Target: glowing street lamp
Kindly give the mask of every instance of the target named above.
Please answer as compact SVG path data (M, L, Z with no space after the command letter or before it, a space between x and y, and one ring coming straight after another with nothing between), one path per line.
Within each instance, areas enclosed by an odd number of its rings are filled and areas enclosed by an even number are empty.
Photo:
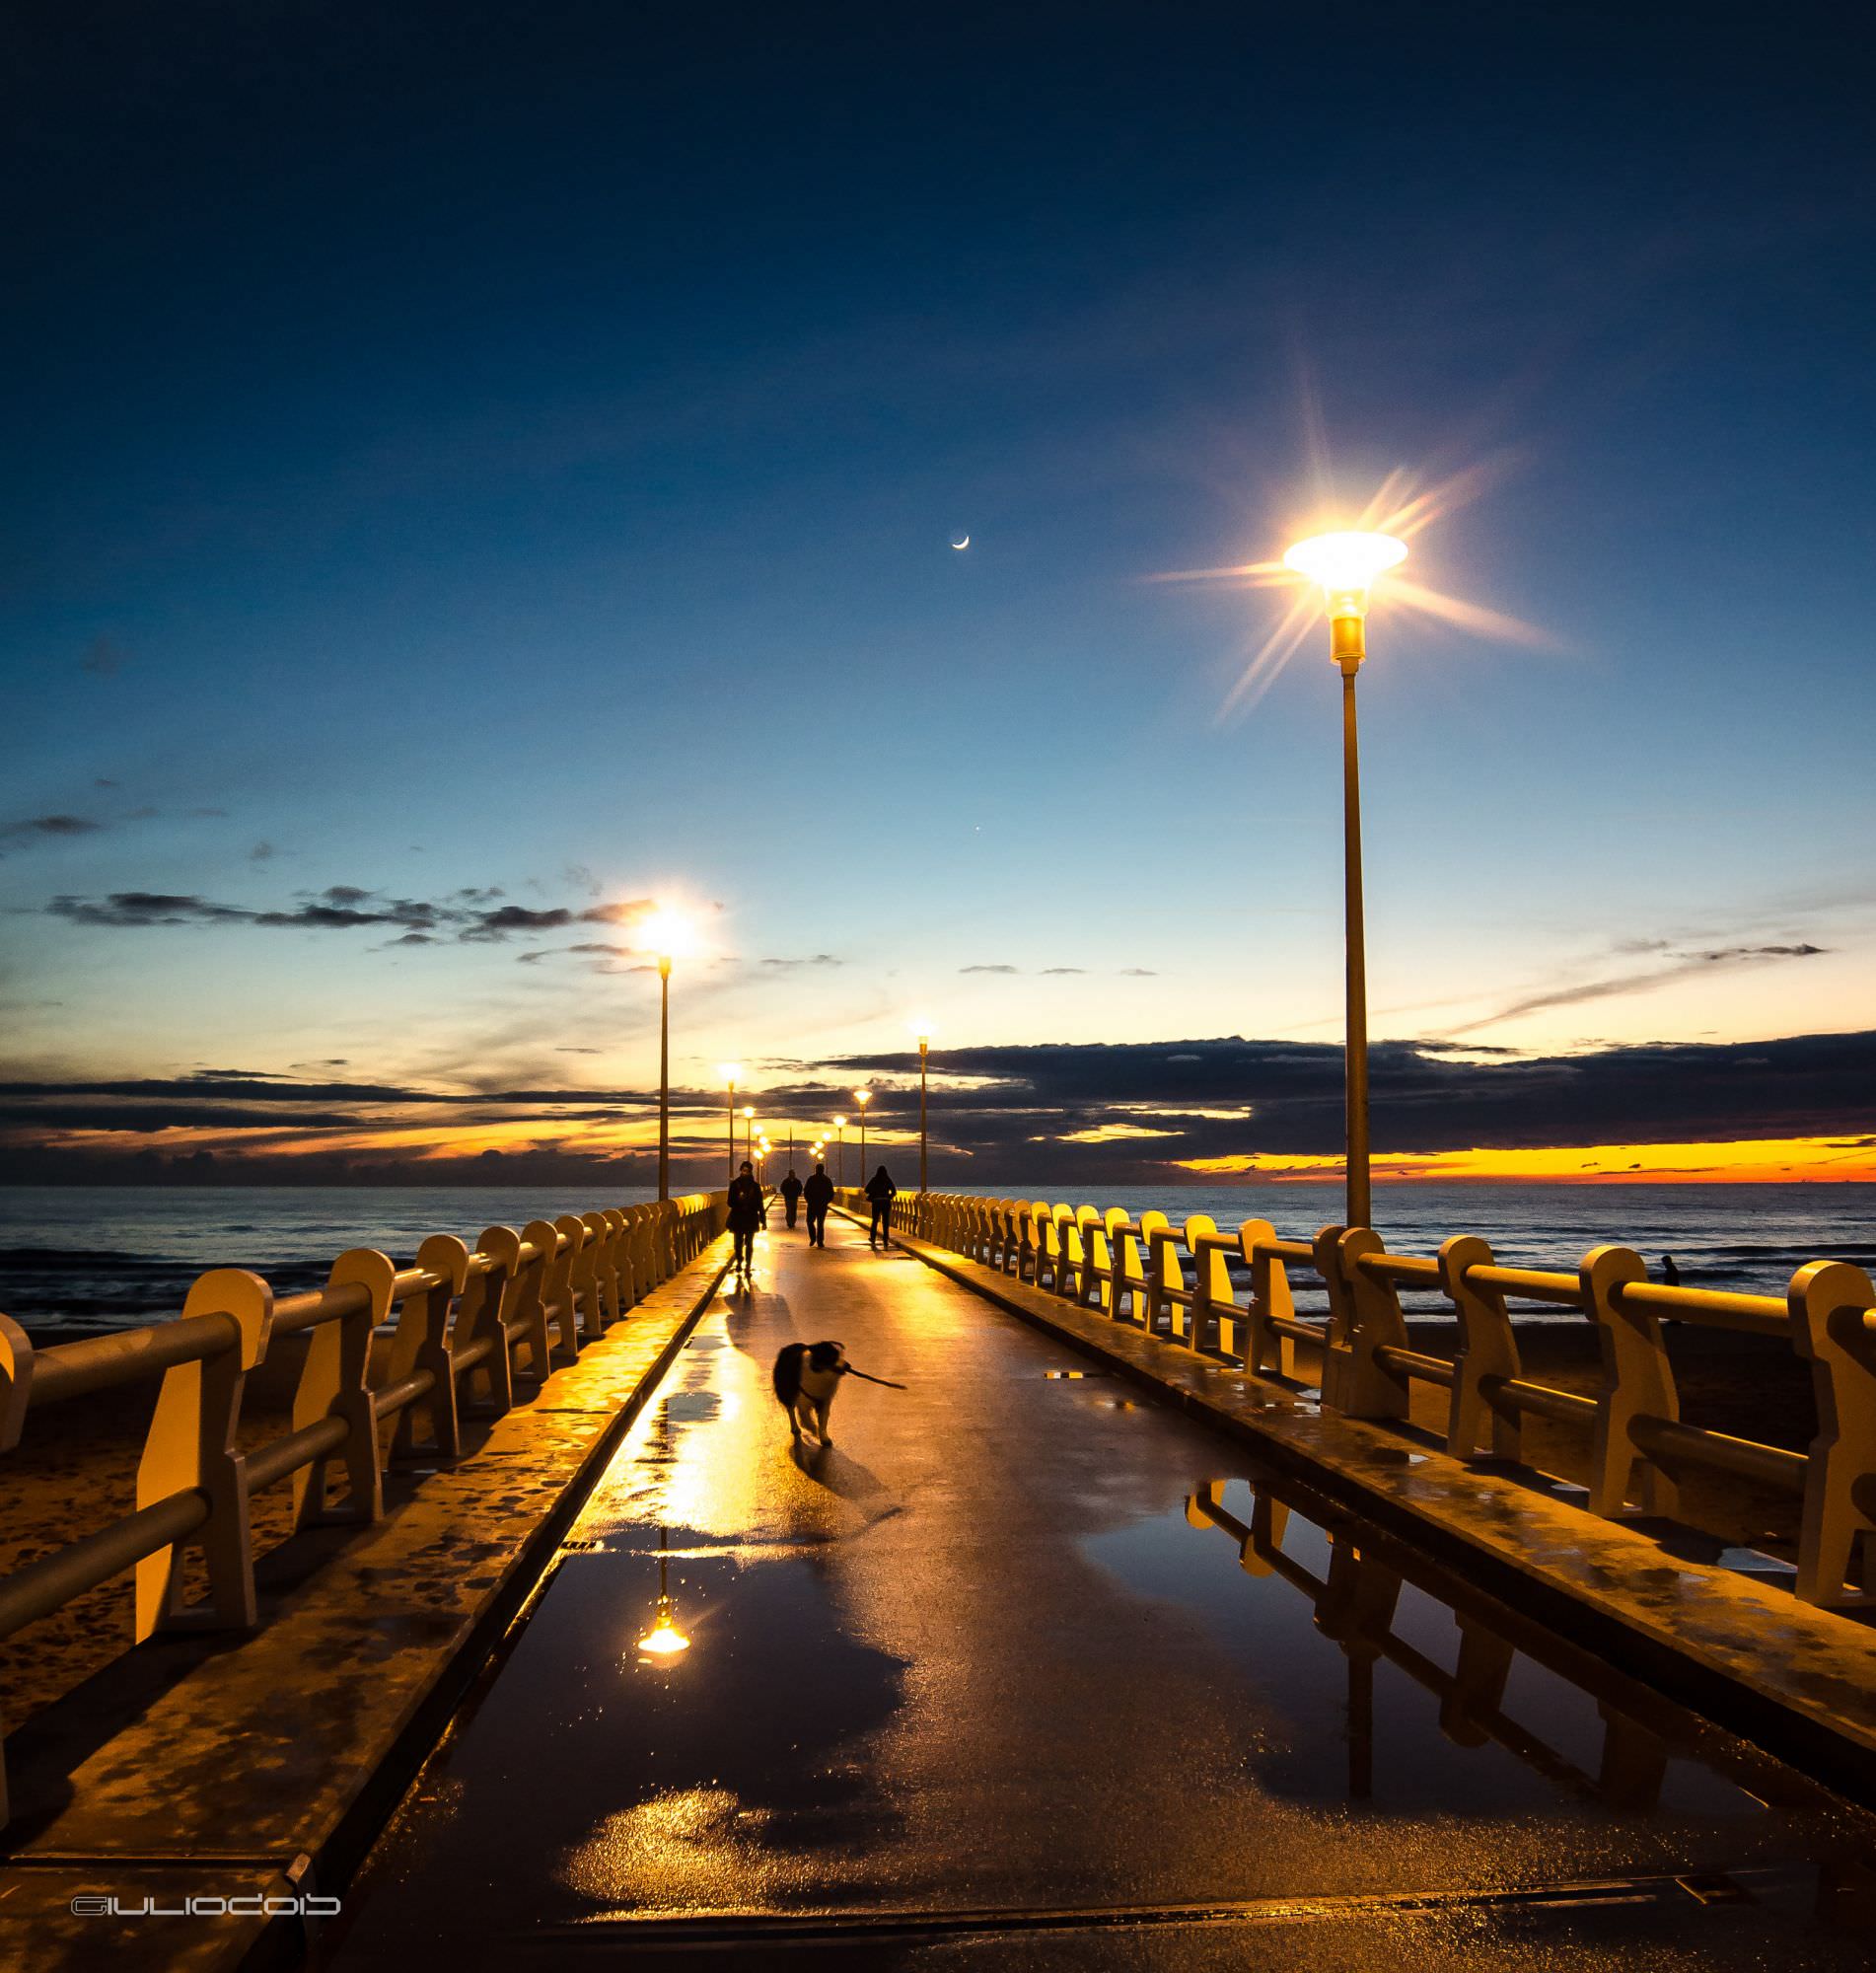
M754 1124L756 1113L753 1107L745 1106L742 1112L746 1129L746 1157L753 1161Z
M1365 621L1374 581L1407 557L1407 545L1385 534L1336 531L1294 544L1282 557L1286 566L1322 586L1332 626L1332 654L1342 675L1345 908L1345 1092L1346 1224L1365 1228L1371 1221L1368 1097L1367 1027L1355 678L1365 654Z
M670 981L674 957L690 949L693 929L684 914L662 906L649 914L638 926L637 943L655 954L661 981L661 1044L659 1152L659 1200L669 1200L669 1034Z
M837 1184L844 1188L844 1130L847 1120L844 1114L836 1115L833 1121L836 1128Z
M853 1098L858 1107L860 1133L860 1175L863 1186L866 1181L866 1132L867 1108L872 1098L872 1091L866 1086L853 1090Z
M742 1063L729 1062L719 1065L719 1073L726 1081L728 1093L728 1140L729 1176L733 1180L736 1174L735 1143L736 1088L742 1073Z
M924 1195L927 1191L927 1072L931 1022L921 1015L911 1023L911 1031L917 1039L920 1061L919 1148L919 1194Z

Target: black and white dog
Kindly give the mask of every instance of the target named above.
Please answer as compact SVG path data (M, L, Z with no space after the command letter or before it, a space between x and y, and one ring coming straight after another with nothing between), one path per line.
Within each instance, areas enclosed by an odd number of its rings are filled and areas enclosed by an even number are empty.
M823 1445L831 1445L828 1425L831 1404L842 1377L849 1371L839 1341L823 1341L810 1345L792 1344L780 1351L773 1367L773 1385L776 1397L787 1414L795 1443L799 1445L805 1427L813 1431Z

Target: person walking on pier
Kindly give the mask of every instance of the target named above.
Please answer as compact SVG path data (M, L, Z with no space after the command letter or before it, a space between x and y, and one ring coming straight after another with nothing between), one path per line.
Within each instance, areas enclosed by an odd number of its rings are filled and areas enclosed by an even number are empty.
M883 1162L864 1189L871 1204L871 1220L869 1234L869 1247L890 1249L890 1214L892 1204L897 1195L897 1189Z
M796 1225L798 1206L803 1190L802 1182L791 1165L779 1188L784 1203L787 1230L793 1230Z
M746 1160L728 1190L728 1225L734 1240L733 1271L748 1279L752 1272L755 1235L763 1218L763 1201L760 1187L754 1177L752 1164Z
M834 1188L825 1169L825 1163L819 1161L803 1189L807 1209L807 1227L811 1246L825 1247L825 1235L828 1210L833 1196Z

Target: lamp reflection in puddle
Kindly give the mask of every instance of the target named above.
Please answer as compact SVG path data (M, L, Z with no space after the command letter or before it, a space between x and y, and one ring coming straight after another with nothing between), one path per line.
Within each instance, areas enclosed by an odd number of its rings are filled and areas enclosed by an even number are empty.
M689 1648L691 1641L676 1624L668 1584L668 1530L660 1526L659 1584L655 1623L651 1631L636 1642L639 1653L658 1658L673 1658Z

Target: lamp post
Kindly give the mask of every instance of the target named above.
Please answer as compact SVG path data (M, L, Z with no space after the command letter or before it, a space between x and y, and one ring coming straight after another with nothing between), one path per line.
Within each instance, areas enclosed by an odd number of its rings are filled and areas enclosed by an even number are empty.
M754 1127L755 1112L753 1107L747 1106L742 1111L746 1129L746 1145L745 1156L753 1162Z
M736 1172L735 1144L736 1088L743 1069L740 1063L731 1062L720 1065L720 1072L727 1082L728 1096L728 1143L729 1177L734 1180Z
M860 1133L860 1175L863 1187L866 1182L866 1125L867 1109L872 1097L871 1089L863 1087L853 1090L853 1098L858 1107Z
M1342 725L1345 923L1345 1105L1346 1224L1365 1228L1371 1220L1366 991L1355 680L1365 653L1365 621L1374 580L1407 557L1406 545L1391 537L1375 533L1339 532L1314 537L1291 546L1283 557L1285 565L1322 586L1332 626L1332 654L1342 676Z
M644 920L639 929L640 949L649 947L656 956L661 985L661 1015L658 1196L661 1202L669 1199L669 1037L670 982L675 954L687 948L690 927L682 914L661 906Z
M836 1181L839 1186L844 1187L844 1130L847 1119L844 1114L835 1116L834 1121L836 1129L836 1154L837 1166Z
M920 1066L919 1138L919 1192L922 1197L928 1190L927 1126L927 1092L930 1022L922 1017L911 1024L918 1043Z

